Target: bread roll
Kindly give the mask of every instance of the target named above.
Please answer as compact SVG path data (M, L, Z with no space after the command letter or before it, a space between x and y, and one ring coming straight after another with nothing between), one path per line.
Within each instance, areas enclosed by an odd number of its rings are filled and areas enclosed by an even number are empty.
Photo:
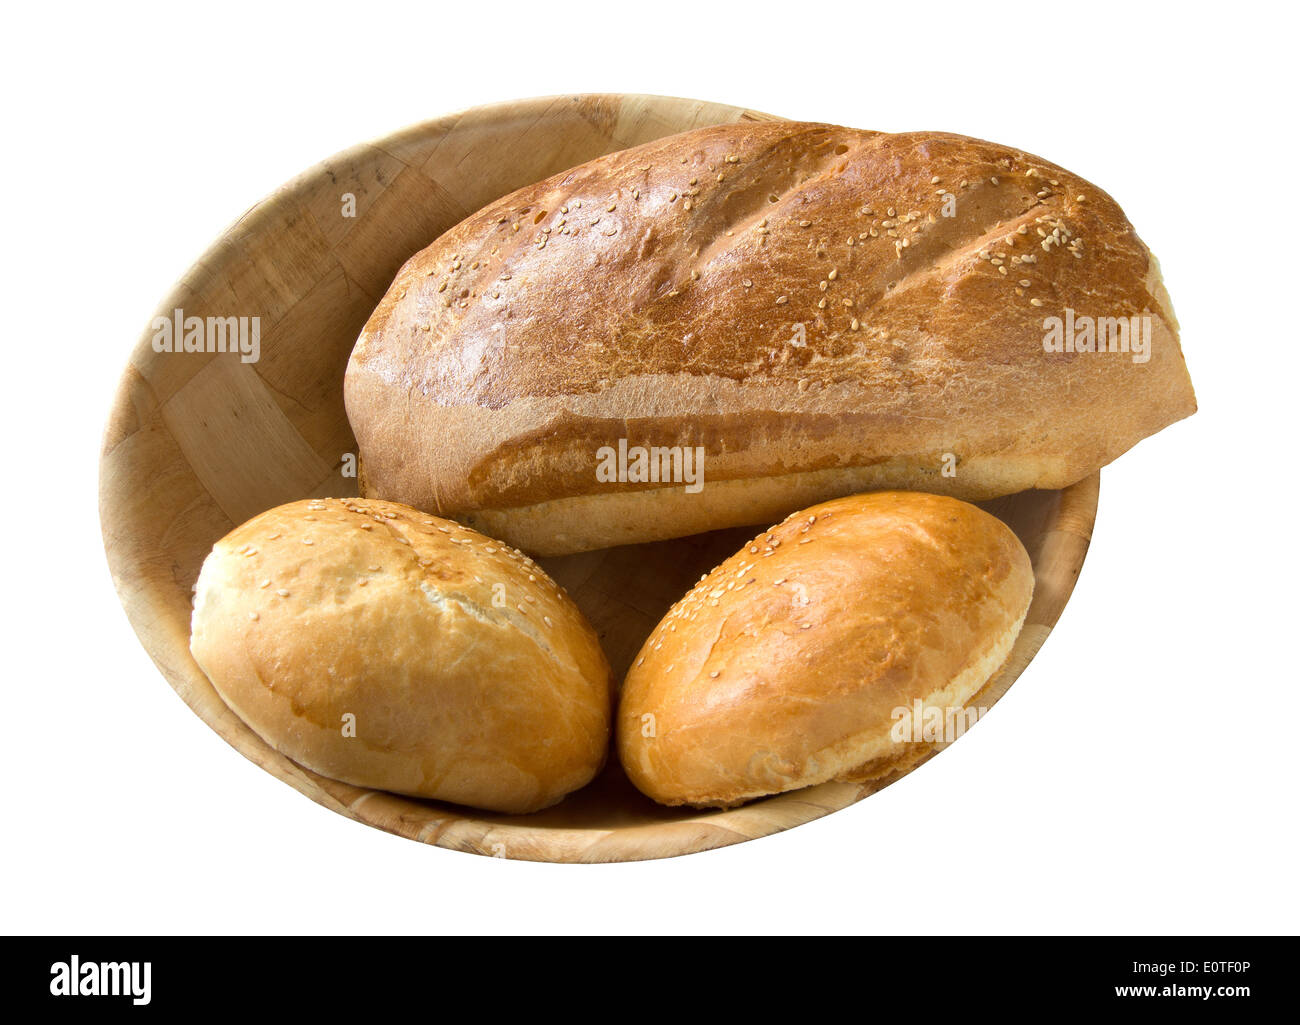
M352 784L519 814L547 807L591 780L604 761L608 745L611 696L609 668L592 628L560 588L527 556L459 525L383 501L325 499L295 502L264 512L220 540L201 568L192 621L191 652L229 707L272 747L315 772Z
M606 156L505 196L450 230L404 265L359 337L346 372L346 402L371 494L455 517L536 554L558 554L774 520L797 508L839 495L892 487L941 492L972 500L1074 483L1196 407L1171 308L1156 262L1112 198L1088 181L1014 148L944 133L888 134L795 122L745 122L696 130ZM1147 351L1047 351L1048 318L1150 318ZM703 487L684 461L703 451ZM637 460L637 449L667 451L664 458ZM610 462L622 441L633 457ZM1117 319L1108 336L1121 344Z
M1033 588L1031 561L1015 534L995 517L955 499L918 493L884 492L835 500L795 513L709 573L671 610L643 646L626 678L617 719L617 747L627 775L642 792L662 804L728 807L747 800L833 780L866 780L908 767L929 751L922 721L901 737L892 734L918 707L938 710L949 723L1005 662L1026 615Z

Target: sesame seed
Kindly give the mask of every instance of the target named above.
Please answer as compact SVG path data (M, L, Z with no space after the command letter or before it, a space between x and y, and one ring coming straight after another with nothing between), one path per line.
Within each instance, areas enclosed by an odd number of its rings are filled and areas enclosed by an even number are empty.
M1030 301L1033 306L1040 307L1044 305L1043 300L1038 298L1032 298Z

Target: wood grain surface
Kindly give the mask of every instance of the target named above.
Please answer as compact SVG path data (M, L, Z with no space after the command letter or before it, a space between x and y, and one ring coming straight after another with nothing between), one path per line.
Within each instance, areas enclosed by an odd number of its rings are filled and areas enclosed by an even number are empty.
M343 476L355 446L341 400L344 369L357 334L402 262L452 225L500 195L596 156L691 128L771 116L702 101L634 95L584 95L517 101L446 116L342 153L302 174L240 217L196 263L159 306L156 316L258 317L261 359L243 363L237 353L156 352L150 326L129 356L104 436L100 472L100 509L105 547L114 582L132 625L164 677L194 711L240 753L320 804L370 825L437 846L493 856L556 862L624 861L680 855L768 835L851 805L889 783L820 785L720 812L662 808L637 793L613 764L589 787L549 810L528 816L496 815L354 787L316 775L275 752L230 712L191 657L188 647L192 587L211 544L239 523L270 506L305 497L356 495L356 478ZM632 546L548 560L545 565L593 621L618 674L673 601L756 531L746 528L649 545ZM1028 492L985 504L1023 539L1035 564L1037 590L1026 624L1006 667L974 700L986 707L1001 697L1039 649L1067 602L1084 559L1097 507L1097 474L1062 492Z

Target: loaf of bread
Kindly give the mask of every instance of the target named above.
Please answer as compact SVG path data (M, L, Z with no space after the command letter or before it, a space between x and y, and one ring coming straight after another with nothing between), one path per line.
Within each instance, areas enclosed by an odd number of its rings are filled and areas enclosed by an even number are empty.
M1011 147L939 133L884 134L808 123L744 122L695 130L606 156L506 196L453 228L407 262L363 329L346 372L346 403L364 470L364 492L457 518L536 554L557 554L774 520L812 501L879 488L922 489L974 500L1074 483L1196 407L1158 265L1112 198L1080 177Z
M616 722L619 756L630 779L644 794L665 805L725 806L830 780L868 780L905 769L970 722L963 710L1004 663L1023 624L1034 586L1030 558L1013 532L998 519L957 499L920 493L880 492L834 500L793 514L708 574L668 614L644 644L626 677Z
M460 525L381 500L305 500L268 510L219 540L203 566L196 588L191 653L230 708L272 747L315 772L353 784L504 812L523 813L546 807L590 781L605 760L609 740L611 685L609 668L592 628L560 588L526 556Z

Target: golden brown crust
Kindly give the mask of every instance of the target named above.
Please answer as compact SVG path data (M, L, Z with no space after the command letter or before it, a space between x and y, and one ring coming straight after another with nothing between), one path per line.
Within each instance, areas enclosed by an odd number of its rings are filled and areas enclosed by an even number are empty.
M708 127L609 155L505 197L461 223L407 262L368 322L348 363L345 400L368 473L367 492L460 518L488 513L499 536L553 554L608 544L614 536L645 540L756 520L742 493L708 503L677 485L599 482L594 469L601 446L702 447L708 483L820 474L848 494L862 485L940 490L971 499L1073 483L1196 407L1155 261L1111 197L1078 176L1016 149L939 133L882 134L816 124L772 122ZM1151 316L1151 359L1135 364L1128 353L1046 353L1043 321L1068 309L1092 317ZM678 513L665 516L611 497L651 491L676 494ZM586 497L579 522L551 502ZM566 536L561 548L537 548L548 532ZM807 500L827 494L795 488ZM941 478L946 458L957 476Z
M713 570L671 610L643 647L626 678L615 723L621 762L635 786L660 803L720 807L833 779L861 779L883 775L928 753L927 745L891 737L899 708L958 709L974 696L1005 660L1025 618L1034 586L1029 557L1012 531L992 515L952 498L915 493L884 492L840 499L797 512Z
M315 772L358 785L517 814L546 807L589 781L603 764L609 740L610 670L593 630L563 591L528 557L462 526L386 501L321 499L296 502L267 511L226 535L205 561L196 590L190 650L228 705L271 746Z

